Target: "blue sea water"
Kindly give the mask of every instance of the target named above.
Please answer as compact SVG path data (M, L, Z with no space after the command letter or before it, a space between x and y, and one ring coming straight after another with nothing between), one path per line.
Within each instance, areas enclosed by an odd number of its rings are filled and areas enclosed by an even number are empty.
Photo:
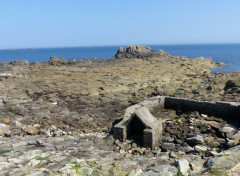
M69 60L74 59L90 59L94 57L101 58L109 59L113 57L116 53L120 46L108 46L104 47L83 47L49 48L23 49L9 50L0 50L0 62L7 62L13 60L27 60L30 62L41 62L48 61L51 56L64 57ZM240 44L200 44L198 45L150 45L151 48L155 50L161 49L175 56L185 56L191 58L199 57L201 56L206 57L210 57L216 62L224 62L228 64L223 67L215 68L212 72L229 72L240 71Z

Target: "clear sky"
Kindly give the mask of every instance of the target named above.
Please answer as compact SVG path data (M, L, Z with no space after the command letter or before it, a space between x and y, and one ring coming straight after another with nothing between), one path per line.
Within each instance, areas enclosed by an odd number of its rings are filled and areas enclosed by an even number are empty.
M50 47L81 46L102 46L115 45L138 44L187 44L210 43L240 43L240 0L117 0L18 0L7 0L0 2L0 48Z

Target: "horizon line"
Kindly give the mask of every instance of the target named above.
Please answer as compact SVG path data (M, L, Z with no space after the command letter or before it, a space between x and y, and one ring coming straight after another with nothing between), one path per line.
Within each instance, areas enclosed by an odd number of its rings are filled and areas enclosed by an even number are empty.
M31 47L13 48L0 48L0 50L21 50L40 49L57 48L77 48L100 47L124 47L132 45L152 46L174 46L179 45L177 46L184 45L227 45L240 44L240 41L239 43L235 42L237 43L232 42L234 43L185 43L167 44L122 44L104 45L91 45L69 46L49 46Z

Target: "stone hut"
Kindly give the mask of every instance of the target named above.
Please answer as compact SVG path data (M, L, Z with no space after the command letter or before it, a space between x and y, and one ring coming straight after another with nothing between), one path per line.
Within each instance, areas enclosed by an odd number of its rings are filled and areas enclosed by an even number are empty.
M163 119L156 119L150 112L157 109L168 109L179 110L185 112L197 111L202 114L210 116L214 116L218 118L222 118L228 120L236 120L240 118L240 102L233 102L211 101L200 101L183 98L170 97L160 96L156 96L139 103L131 106L126 109L125 114L123 120L114 126L114 137L121 141L125 141L127 139L132 139L136 141L140 146L147 147L154 149L154 148L158 147L162 140L162 123Z
M153 149L159 146L161 140L162 132L162 123L155 118L146 107L142 107L138 109L136 109L136 111L127 117L126 117L119 123L114 127L114 135L116 139L117 137L120 141L124 141L127 139L132 139L139 145L144 147Z

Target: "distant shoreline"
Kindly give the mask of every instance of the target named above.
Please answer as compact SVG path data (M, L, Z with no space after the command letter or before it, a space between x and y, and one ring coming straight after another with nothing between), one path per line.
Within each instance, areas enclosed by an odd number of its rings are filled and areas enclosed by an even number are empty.
M15 60L27 60L30 62L47 62L51 56L63 57L67 60L78 59L87 59L98 58L109 59L113 57L116 53L120 46L101 46L89 47L70 47L48 48L24 48L16 49L0 50L0 62L7 62ZM205 58L212 58L214 62L218 62L231 63L223 67L220 67L218 71L221 72L231 72L240 71L240 44L184 44L178 45L148 45L154 50L163 50L168 53L174 56L178 56L182 57L186 56L188 58L194 58L203 56Z
M41 49L53 49L70 48L90 48L95 47L99 48L114 47L121 47L121 46L125 47L130 45L132 44L120 44L118 45L101 45L83 46L58 46L40 47L35 47L17 48L0 48L0 52L2 50L24 50ZM189 46L206 45L240 45L240 41L239 43L201 43L183 44L185 43L179 44L139 44L145 46L151 46L149 47L156 46Z

